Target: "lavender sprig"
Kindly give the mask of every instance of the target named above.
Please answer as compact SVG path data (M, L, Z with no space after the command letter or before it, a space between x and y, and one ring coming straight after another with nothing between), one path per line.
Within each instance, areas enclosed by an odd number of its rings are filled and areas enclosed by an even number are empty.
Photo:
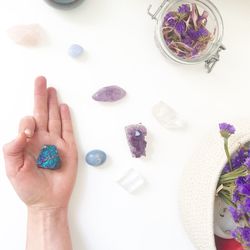
M228 147L228 140L231 135L235 133L235 129L234 126L231 125L226 123L220 123L219 126L221 135L224 139L224 148L228 161L230 168L231 172L233 169L231 159L231 158Z
M219 124L221 136L224 138L224 147L228 162L223 170L218 183L217 193L228 205L228 209L231 214L233 219L238 227L231 232L233 237L240 242L245 250L250 250L250 147L245 146L241 146L237 152L231 156L228 149L228 140L231 135L235 133L235 129L232 125L225 123Z

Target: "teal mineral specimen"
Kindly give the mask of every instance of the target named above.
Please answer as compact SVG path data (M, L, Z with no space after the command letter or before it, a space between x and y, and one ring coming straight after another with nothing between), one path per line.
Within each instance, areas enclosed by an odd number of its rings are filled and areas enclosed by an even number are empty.
M50 170L58 169L60 166L61 161L60 157L58 153L57 147L54 145L44 145L41 150L37 160L37 163L38 167L46 169L52 169Z

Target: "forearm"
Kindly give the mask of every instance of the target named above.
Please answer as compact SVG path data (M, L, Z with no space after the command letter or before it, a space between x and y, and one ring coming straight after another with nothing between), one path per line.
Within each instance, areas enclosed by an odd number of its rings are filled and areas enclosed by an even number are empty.
M70 233L67 216L67 209L47 209L29 208L28 211L27 237L26 250L72 250L72 246L71 242Z

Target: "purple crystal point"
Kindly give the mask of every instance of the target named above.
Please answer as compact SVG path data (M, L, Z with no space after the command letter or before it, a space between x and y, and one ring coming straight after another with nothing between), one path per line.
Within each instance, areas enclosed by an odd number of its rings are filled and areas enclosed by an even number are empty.
M107 86L102 88L95 93L92 97L94 100L102 102L113 102L117 101L121 99L126 95L126 91L118 86L113 85L111 86Z
M146 152L145 151L147 143L145 140L145 136L147 135L147 129L141 124L137 124L135 125L130 125L126 127L125 128L126 134L130 149L131 152L133 157L139 158L142 156L146 156Z

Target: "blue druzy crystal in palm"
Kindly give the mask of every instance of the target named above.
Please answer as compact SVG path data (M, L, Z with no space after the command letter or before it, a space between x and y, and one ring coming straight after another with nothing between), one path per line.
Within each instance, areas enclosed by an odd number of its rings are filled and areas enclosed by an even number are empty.
M60 157L58 153L57 147L54 145L44 145L40 152L39 156L37 160L37 165L42 168L47 169L52 169L50 170L58 169L60 166L61 161Z

